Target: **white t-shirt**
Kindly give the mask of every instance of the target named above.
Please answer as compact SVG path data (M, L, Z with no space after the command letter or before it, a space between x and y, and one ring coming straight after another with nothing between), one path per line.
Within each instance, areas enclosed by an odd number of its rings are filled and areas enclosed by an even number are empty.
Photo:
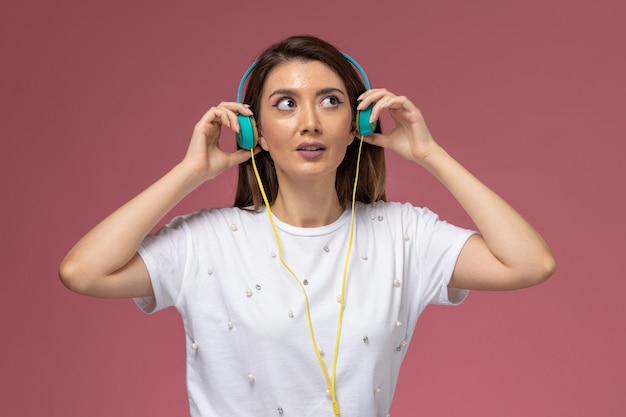
M301 287L280 261L278 245L264 208L257 213L236 208L226 208L201 211L175 219L157 233L146 238L139 252L149 271L155 296L134 300L147 314L173 305L182 315L187 341L187 383L191 415L195 417L238 416L333 417L327 385L313 345L306 316L305 297ZM400 367L419 315L429 303L456 304L463 300L468 291L447 289L460 250L472 232L446 223L427 209L414 207L409 204L379 202L368 205L357 203L355 209L355 234L348 270L343 321L337 365L336 394L342 416L369 417L385 416L389 411ZM293 227L274 218L281 241L284 260L302 283L308 296L315 339L331 375L340 305L341 284L350 228L350 208L328 226L312 228Z

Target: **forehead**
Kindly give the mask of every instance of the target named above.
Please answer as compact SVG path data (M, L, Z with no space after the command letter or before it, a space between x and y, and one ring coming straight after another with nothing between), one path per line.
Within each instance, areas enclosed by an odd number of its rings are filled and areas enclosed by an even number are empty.
M306 61L300 60L293 60L278 65L271 70L265 80L264 87L264 92L270 92L275 89L282 89L287 88L291 89L320 88L333 87L345 91L345 85L343 81L336 72L327 65L319 61L315 60Z

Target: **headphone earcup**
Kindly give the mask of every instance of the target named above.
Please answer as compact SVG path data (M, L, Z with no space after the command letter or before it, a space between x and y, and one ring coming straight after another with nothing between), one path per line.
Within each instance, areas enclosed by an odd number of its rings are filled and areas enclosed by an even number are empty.
M366 136L371 135L375 131L377 124L377 120L371 123L369 122L372 112L373 104L364 109L357 112L357 132L359 135Z
M250 116L245 116L238 113L239 131L236 135L238 145L242 148L247 150L251 150L256 146L257 142L258 133L257 132L257 126L254 118Z

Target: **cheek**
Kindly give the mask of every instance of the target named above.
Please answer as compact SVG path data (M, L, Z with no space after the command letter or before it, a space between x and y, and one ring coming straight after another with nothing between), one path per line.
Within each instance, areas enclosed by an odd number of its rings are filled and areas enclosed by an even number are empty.
M295 131L297 131L297 126L293 119L283 119L279 120L273 119L265 119L259 125L259 137L270 138L270 142L276 142L289 137Z
M266 120L262 120L262 118L257 118L258 138L258 142L262 149L268 152L268 142L266 138L275 136L273 133L275 129L274 128L271 122L269 122Z
M356 125L355 121L351 118L348 123L348 131L346 137L347 142L346 146L350 145L356 136L357 136Z

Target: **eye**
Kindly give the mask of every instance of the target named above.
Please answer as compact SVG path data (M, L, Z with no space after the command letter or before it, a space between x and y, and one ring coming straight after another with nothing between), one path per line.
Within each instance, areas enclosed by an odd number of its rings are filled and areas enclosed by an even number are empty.
M322 108L323 107L330 108L336 107L340 104L343 103L335 96L326 96L328 97L324 97L321 103Z
M294 108L296 104L294 100L290 98L282 98L273 106L281 110L290 110Z

